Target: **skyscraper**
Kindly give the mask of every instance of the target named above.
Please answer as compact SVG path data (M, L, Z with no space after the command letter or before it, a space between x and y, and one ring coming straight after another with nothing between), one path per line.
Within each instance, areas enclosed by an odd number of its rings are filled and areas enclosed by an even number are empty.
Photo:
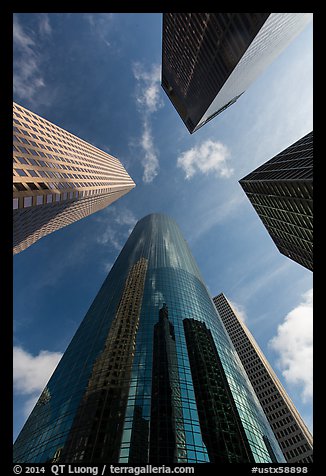
M313 271L313 132L310 132L299 140L243 178L239 182L259 216L280 252L308 269Z
M254 389L267 417L282 450L285 458L288 463L305 463L313 461L313 440L312 436L290 398L287 394L281 383L266 359L254 338L243 321L239 318L224 294L222 293L213 298L214 303L219 314L245 369Z
M163 13L162 66L162 86L191 134L235 102L267 66L273 61L312 18L312 14L306 13Z
M222 462L284 462L283 456L267 420L219 317L188 247L176 223L166 215L152 214L140 220L136 225L23 428L14 444L14 461L19 462L31 462L126 463L140 465L152 462L156 464ZM219 453L213 448L216 441L219 445ZM209 393L210 401L204 404Z
M136 185L118 159L64 130L23 107L13 102L13 250L15 254L25 249L42 237L95 212L102 209L130 191Z

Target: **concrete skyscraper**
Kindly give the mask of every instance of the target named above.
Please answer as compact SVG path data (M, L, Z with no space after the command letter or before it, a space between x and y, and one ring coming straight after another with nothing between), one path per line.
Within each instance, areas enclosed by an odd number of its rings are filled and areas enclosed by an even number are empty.
M259 216L280 252L308 269L313 271L313 132L309 133L243 178L239 182Z
M138 221L77 331L14 444L14 462L101 463L126 463L134 465L186 463L285 462L284 457L242 365L220 319L195 262L177 224L165 214L151 214Z
M312 18L312 13L163 13L162 66L162 86L191 134L235 102L250 85L283 50L306 25Z
M239 318L229 302L223 293L222 293L213 298L214 303L219 314L245 369L260 402L262 406L288 463L307 463L313 461L313 440L312 436L290 398L262 352L254 338L243 321Z
M127 193L136 185L118 159L77 137L21 106L13 102L13 250L15 254L25 249L42 237L95 212L102 209Z

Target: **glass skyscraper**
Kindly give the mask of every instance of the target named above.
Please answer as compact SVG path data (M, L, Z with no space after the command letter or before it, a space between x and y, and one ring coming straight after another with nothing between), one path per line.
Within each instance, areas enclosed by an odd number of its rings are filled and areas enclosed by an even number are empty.
M237 354L227 334L189 249L176 223L166 215L152 214L140 220L135 227L19 435L14 445L14 462L102 463L157 464L223 462L285 462L283 455Z
M312 131L241 179L239 183L247 196L279 251L284 255L313 272L313 131Z
M312 13L163 13L162 58L162 86L190 133L194 132L234 103L254 81L303 29L312 17Z

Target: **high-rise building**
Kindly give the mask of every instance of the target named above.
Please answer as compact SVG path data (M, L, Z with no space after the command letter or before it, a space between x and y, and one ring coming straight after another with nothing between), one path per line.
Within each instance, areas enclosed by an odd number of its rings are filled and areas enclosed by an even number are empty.
M313 17L311 13L163 13L162 64L162 86L191 134L235 102L259 75L285 48Z
M116 261L14 444L14 462L106 463L153 464L225 462L285 462L283 455L241 363L220 319L195 262L177 224L165 215L151 214L138 221Z
M77 137L21 106L13 102L13 250L15 255L48 234L102 209L127 193L136 185L118 159Z
M310 132L299 140L243 178L239 182L277 247L281 253L310 270L313 271L313 132Z
M258 398L272 428L285 457L287 463L307 463L313 461L313 439L311 434L272 368L252 335L243 321L238 316L230 303L222 292L212 299L245 369Z

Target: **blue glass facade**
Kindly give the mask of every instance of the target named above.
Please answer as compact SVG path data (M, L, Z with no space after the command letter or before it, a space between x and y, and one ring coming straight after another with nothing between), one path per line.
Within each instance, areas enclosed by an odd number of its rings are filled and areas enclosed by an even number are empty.
M194 371L191 367L187 347L184 319L203 323L212 337L213 352L217 353L226 384L225 396L231 394L234 414L237 424L245 438L247 461L264 462L285 461L235 350L226 332L194 260L177 224L165 215L151 214L139 221L130 236L17 439L14 446L14 462L114 462L134 464L159 463L203 463L211 461L203 436L204 423L193 381ZM168 310L164 320L162 314L165 304Z

